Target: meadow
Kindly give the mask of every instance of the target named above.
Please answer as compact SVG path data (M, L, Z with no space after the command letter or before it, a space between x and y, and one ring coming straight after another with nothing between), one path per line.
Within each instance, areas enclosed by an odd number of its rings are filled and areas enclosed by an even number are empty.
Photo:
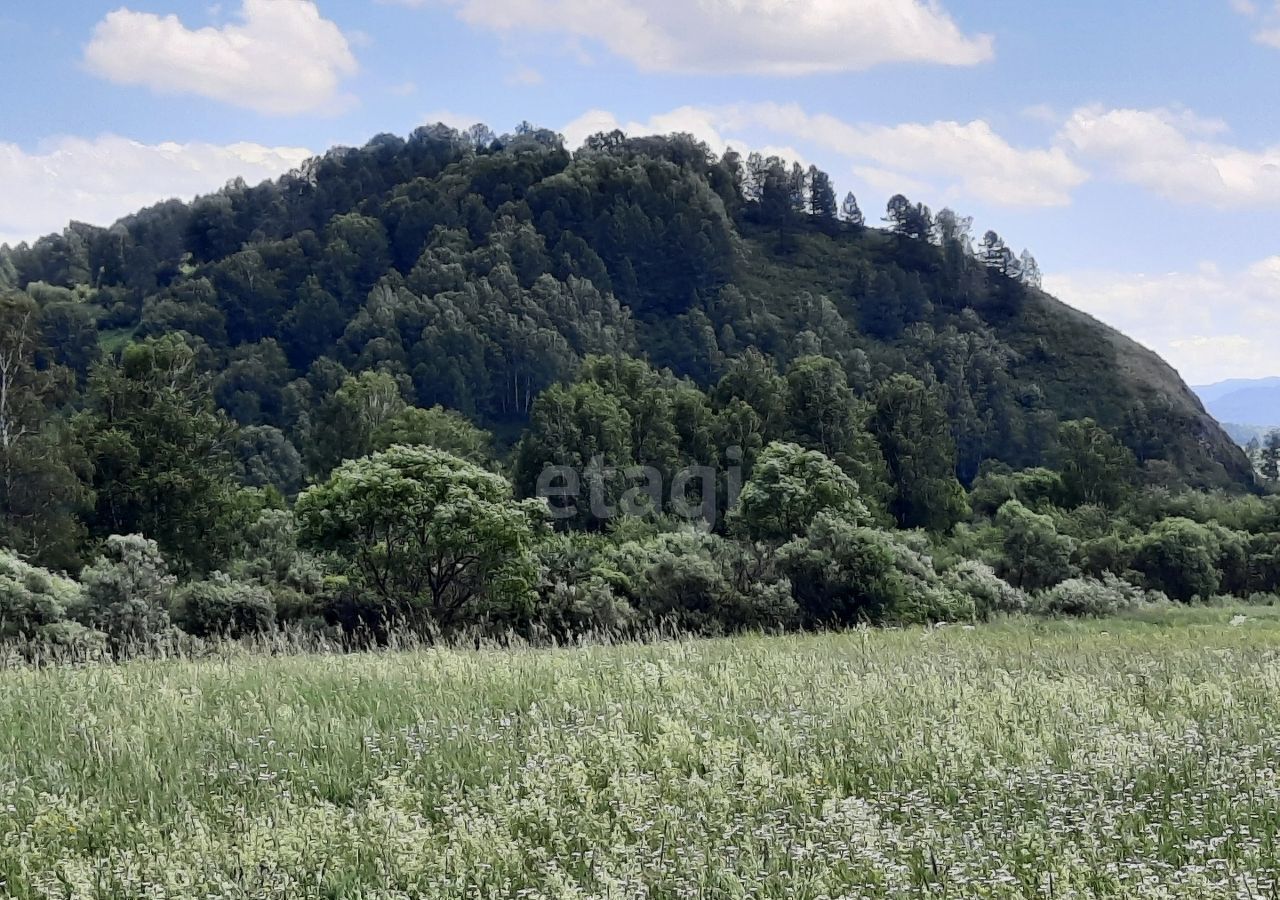
M231 651L207 659L0 671L0 895L21 898L651 898L1112 897L1260 898L1278 896L1280 789L1280 620L1274 610L1199 609L1093 622L1010 622L986 626L537 650L408 650L358 655L265 655Z

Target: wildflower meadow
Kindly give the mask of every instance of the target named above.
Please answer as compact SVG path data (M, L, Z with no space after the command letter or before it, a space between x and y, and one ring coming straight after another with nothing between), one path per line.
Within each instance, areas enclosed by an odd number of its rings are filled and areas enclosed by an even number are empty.
M355 655L226 654L119 665L13 667L0 673L0 896L23 898L719 898L1265 898L1280 890L1275 840L1280 817L1280 621L1271 610L1197 609L1091 622L1019 622L981 626L558 649L404 650Z

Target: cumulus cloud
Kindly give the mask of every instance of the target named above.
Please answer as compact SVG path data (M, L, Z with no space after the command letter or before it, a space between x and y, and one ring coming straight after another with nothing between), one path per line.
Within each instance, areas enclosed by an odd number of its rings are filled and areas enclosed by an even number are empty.
M620 130L632 136L684 133L690 134L707 144L714 153L722 154L731 143L720 131L726 120L716 111L692 106L684 106L665 113L655 115L644 121L621 122L612 112L599 109L589 110L563 127L561 132L570 148L580 147L587 138L595 134Z
M97 25L83 55L90 72L118 84L144 86L162 94L193 94L275 116L337 111L352 101L339 93L342 80L359 69L348 40L336 24L322 17L313 0L243 0L239 22L218 27L189 28L175 15L161 16L122 8L110 13Z
M1220 121L1200 118L1191 113L1165 109L1146 110L1087 107L1075 111L1063 127L1060 138L1075 153L1103 165L1118 178L1147 188L1174 201L1203 204L1219 208L1280 205L1280 146L1251 150L1231 145L1222 139L1228 127Z
M888 63L912 62L967 66L983 63L993 58L993 38L986 34L966 34L936 0L631 0L389 0L411 6L444 5L453 8L461 19L475 26L506 33L552 31L601 42L613 52L645 70L714 73L751 73L789 76L825 72L857 71Z
M851 124L829 115L809 113L798 105L760 103L718 107L682 107L644 122L621 125L611 113L595 109L564 128L567 141L575 147L590 133L618 128L633 134L688 132L705 141L717 153L731 144L740 150L754 145L725 135L746 133L763 134L789 142L814 146L848 159L853 172L876 187L898 184L897 190L910 190L946 200L959 195L995 205L1032 207L1068 205L1073 190L1088 179L1088 174L1060 147L1022 149L1011 144L981 120L964 123L946 121L891 126Z
M91 140L65 137L31 154L14 144L0 143L0 183L7 185L0 197L0 242L13 244L63 229L72 219L104 226L145 206L174 197L186 199L218 189L233 177L243 177L251 183L285 173L312 155L308 149L288 147L268 147L251 143L220 145L196 143L141 144L115 135Z
M1213 264L1202 264L1197 270L1152 275L1108 272L1088 272L1046 275L1045 288L1063 300L1120 329L1164 356L1190 383L1205 384L1233 377L1261 377L1275 375L1274 336L1280 332L1280 256L1267 258L1241 271L1225 271Z

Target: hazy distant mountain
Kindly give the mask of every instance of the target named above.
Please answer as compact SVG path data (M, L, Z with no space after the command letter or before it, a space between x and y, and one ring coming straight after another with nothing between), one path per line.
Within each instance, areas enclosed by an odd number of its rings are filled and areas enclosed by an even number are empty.
M1266 428L1271 427L1280 427L1280 376L1260 379L1235 379L1192 389L1199 395L1209 411L1219 422Z

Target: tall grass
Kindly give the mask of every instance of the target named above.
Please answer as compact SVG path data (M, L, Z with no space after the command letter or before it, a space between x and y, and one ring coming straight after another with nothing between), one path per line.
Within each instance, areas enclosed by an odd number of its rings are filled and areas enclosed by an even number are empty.
M270 655L244 652L106 666L15 668L0 676L0 897L704 898L1015 897L1276 897L1280 822L1280 620L1259 617L1231 626L1239 611L1215 610L1182 622L1123 620L688 642L564 649L401 650L355 655Z

